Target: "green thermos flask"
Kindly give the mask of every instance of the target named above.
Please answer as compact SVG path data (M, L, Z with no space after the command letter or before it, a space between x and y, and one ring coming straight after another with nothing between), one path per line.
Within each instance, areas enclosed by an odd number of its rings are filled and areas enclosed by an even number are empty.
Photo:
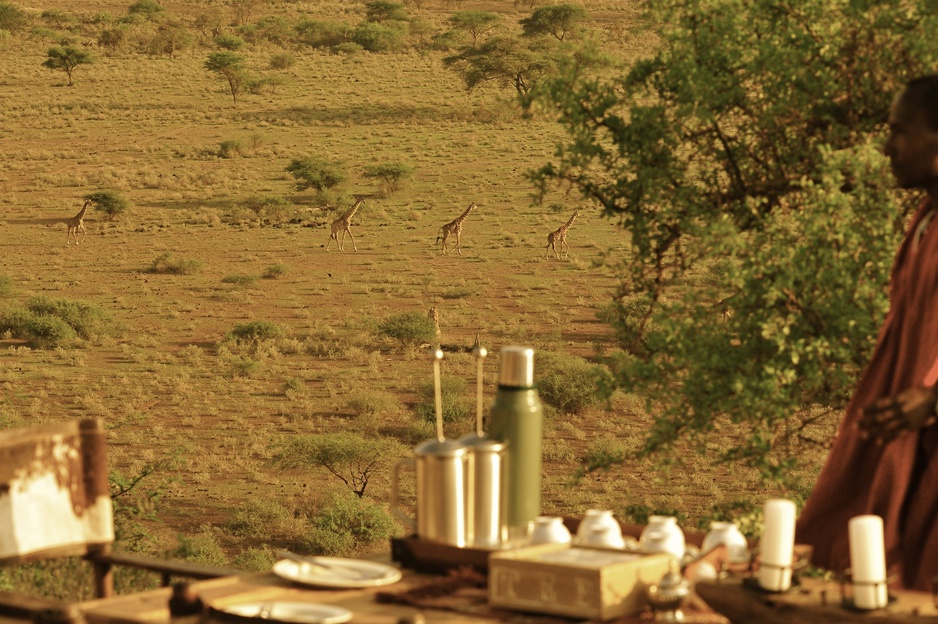
M534 381L534 350L528 347L508 346L501 348L498 387L490 414L489 437L507 444L506 457L505 518L510 540L524 539L535 521L541 514L541 478L543 422L543 408Z

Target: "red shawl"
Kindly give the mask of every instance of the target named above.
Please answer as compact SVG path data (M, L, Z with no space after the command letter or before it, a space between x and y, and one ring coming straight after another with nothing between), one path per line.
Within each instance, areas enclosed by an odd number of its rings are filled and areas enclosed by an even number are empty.
M896 257L891 278L891 306L879 335L873 356L848 407L826 463L798 521L797 541L814 547L812 563L838 572L850 567L847 524L850 518L863 514L877 514L884 519L887 562L891 573L899 572L903 588L931 591L933 578L938 572L938 425L903 434L884 446L871 439L862 439L857 425L863 407L882 397L892 396L909 387L935 384L938 379L938 218L924 231L915 254L912 250L913 233L932 207L927 200L917 211ZM905 503L914 471L919 473L920 483ZM914 467L916 452L920 445L924 453L919 468Z

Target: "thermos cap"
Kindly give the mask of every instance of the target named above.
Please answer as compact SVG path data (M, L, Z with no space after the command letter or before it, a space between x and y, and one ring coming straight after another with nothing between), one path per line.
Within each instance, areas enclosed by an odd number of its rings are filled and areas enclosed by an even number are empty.
M531 347L513 346L506 346L501 349L499 380L499 386L520 387L529 388L534 386L534 351Z

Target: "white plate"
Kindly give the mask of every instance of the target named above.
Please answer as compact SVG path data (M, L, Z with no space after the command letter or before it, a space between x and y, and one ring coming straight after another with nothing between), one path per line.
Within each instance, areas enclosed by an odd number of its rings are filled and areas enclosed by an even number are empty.
M272 570L276 576L309 586L343 588L357 588L383 586L401 580L402 574L400 570L392 566L380 563L360 560L328 557L317 557L327 568L312 564L285 559L275 563Z
M332 605L297 602L275 601L255 601L225 606L222 611L243 617L268 619L274 622L288 622L302 624L338 624L346 622L352 619L353 613L347 609Z

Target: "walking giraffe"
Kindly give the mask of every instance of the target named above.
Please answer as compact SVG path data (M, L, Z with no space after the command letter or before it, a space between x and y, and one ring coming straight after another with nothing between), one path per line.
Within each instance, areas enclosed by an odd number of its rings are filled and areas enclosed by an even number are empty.
M346 232L353 243L353 248L357 253L357 246L351 233L350 228L350 221L364 200L366 196L356 195L356 200L351 209L337 219L332 222L330 239L327 243L326 250L328 250L332 240L335 240L339 251L344 251L344 240ZM342 234L341 242L338 236L340 231Z
M78 236L79 230L82 234L82 241L86 234L83 224L83 218L87 208L92 202L87 200L80 211L75 216L65 220L68 228L67 233L67 244L70 244L73 234L77 246L80 242Z
M567 222L556 230L548 234L546 253L545 257L549 257L550 250L553 249L556 258L561 258L556 247L559 243L562 252L566 249L568 255L568 246L566 240L568 230L572 225L574 221L579 215L578 210L575 210L573 214Z
M441 242L441 251L444 255L448 253L446 246L446 241L451 234L455 235L456 242L454 248L461 256L461 251L460 244L462 227L464 222L472 211L477 206L473 201L464 212L458 217L452 221L440 227L438 233L437 243Z

